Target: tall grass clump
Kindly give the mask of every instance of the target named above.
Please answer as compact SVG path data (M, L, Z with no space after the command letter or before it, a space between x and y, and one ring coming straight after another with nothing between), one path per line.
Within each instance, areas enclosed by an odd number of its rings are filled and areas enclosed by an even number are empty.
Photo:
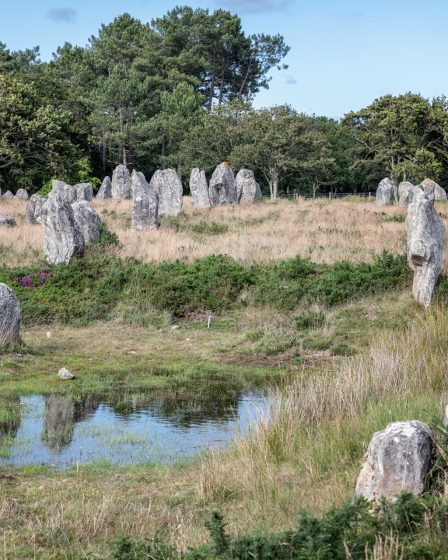
M299 500L314 507L326 506L330 500L339 500L350 495L365 450L373 432L383 428L391 421L407 419L419 419L430 423L441 414L447 393L448 373L448 311L442 307L422 314L404 332L386 331L377 335L368 349L353 357L341 358L340 364L327 371L300 375L285 386L275 390L271 413L265 418L260 418L248 438L238 438L233 448L226 455L218 457L210 456L203 460L199 492L207 503L222 503L221 497L237 496L255 508L265 505L275 509L285 507L292 494ZM293 492L283 480L285 473L298 485Z

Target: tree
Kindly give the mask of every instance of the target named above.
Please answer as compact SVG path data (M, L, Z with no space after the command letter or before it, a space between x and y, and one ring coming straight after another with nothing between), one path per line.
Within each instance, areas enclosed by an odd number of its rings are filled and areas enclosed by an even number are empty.
M32 190L40 186L53 175L68 179L73 171L80 154L79 150L70 142L69 126L70 114L55 107L33 83L18 76L0 74L0 180L3 187L14 189L20 187Z
M395 180L415 180L423 172L423 168L419 167L418 163L421 159L422 149L429 149L429 135L431 127L431 106L429 102L418 94L407 93L399 96L387 95L376 100L366 108L346 115L343 124L350 132L355 140L352 153L353 157L352 169L361 169L363 176L369 180L371 175L377 179L387 174ZM432 165L433 170L439 167ZM438 159L433 151L434 159ZM423 159L427 162L427 156Z
M236 146L233 150L230 159L235 166L254 167L261 171L269 186L270 195L272 199L278 198L279 182L298 170L298 161L299 147L298 142L300 125L297 113L288 104L260 110L249 110L239 124L245 130L244 142Z
M189 130L202 121L203 107L203 97L195 91L193 86L185 82L180 82L172 92L166 91L161 93L161 109L151 122L152 134L161 148L160 165L176 167L180 176L187 156L185 149L184 141L188 134Z
M270 80L268 73L273 68L284 69L286 65L280 63L289 50L280 35L272 36L263 34L247 36L242 30L240 18L224 10L217 10L212 13L202 9L193 10L189 7L176 7L165 16L152 22L152 27L160 38L162 50L170 66L177 66L183 73L196 79L199 90L204 96L207 109L211 111L214 101L219 105L235 100L250 101L261 88L267 88Z
M93 108L91 116L92 131L101 147L104 161L108 150L113 164L119 163L132 166L136 157L142 150L141 144L145 143L149 130L149 119L154 115L158 102L154 93L154 75L156 71L153 64L154 36L149 26L131 17L128 13L116 18L111 24L102 26L97 37L91 37L90 42L91 57L96 77L96 86L91 93L91 101Z

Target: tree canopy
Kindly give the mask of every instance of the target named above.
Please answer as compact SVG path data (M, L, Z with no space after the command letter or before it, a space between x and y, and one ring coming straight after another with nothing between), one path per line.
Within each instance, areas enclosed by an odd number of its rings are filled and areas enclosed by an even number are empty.
M286 105L255 109L252 103L259 90L268 88L275 71L287 68L284 61L289 49L281 35L247 34L238 16L220 8L214 11L178 6L160 18L145 23L126 13L103 25L84 47L66 43L58 48L50 62L41 62L38 46L13 52L0 42L0 187L15 190L21 186L34 193L53 176L70 181L94 177L100 180L121 162L150 176L159 167L174 167L187 185L191 166L200 166L210 175L217 164L227 160L237 169L244 166L254 170L264 192L274 197L288 191L315 195L320 192L362 192L374 190L380 179L388 175L397 181L405 179L419 183L426 175L443 182L448 179L448 101L444 96L429 101L418 94L384 95L359 111L348 113L341 121L301 113Z

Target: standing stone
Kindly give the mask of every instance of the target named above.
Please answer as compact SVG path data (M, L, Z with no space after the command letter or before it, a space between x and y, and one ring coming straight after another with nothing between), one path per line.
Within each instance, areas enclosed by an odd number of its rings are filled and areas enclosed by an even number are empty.
M4 346L5 345L13 344L18 341L20 332L20 318L21 312L19 303L15 293L10 287L3 283L0 283L0 345Z
M433 192L436 201L447 200L447 195L445 191L441 186L431 179L426 178L421 185L424 191L429 193L431 197Z
M237 203L238 201L234 174L232 169L227 162L222 162L215 170L210 181L209 192L210 201L214 205L219 205L233 203Z
M101 231L101 219L96 211L87 200L77 200L72 206L75 220L82 232L86 246L90 242L99 238Z
M50 264L68 264L73 257L81 256L84 252L85 244L82 231L75 219L73 208L62 194L58 192L51 192L44 207L42 215L42 221L44 228L44 252L46 260Z
M112 180L111 189L112 198L117 199L130 199L132 195L131 178L129 171L125 165L119 164L113 172Z
M29 199L28 193L25 189L21 188L17 190L15 197L16 199L25 200L25 201Z
M89 202L92 200L93 196L93 188L91 183L81 183L74 185L74 187L73 187L76 191L76 200L78 201L85 200Z
M154 174L150 182L150 185L158 196L158 212L159 216L177 216L180 212L182 208L183 198L183 189L182 184L175 170L171 169L166 169L162 170L157 170Z
M252 203L256 200L261 197L261 191L259 185L256 181L252 170L242 168L238 173L236 177L236 182L237 198L238 202Z
M68 204L72 204L76 201L77 197L77 193L76 189L72 186L62 181L58 180L52 180L52 189L51 193L59 194Z
M15 227L17 224L15 218L11 216L1 215L0 216L0 226L13 227Z
M110 179L107 175L104 179L96 196L96 199L108 199L112 198L112 184Z
M384 178L379 184L376 193L376 203L378 206L389 205L393 205L395 198L395 183L388 178Z
M368 448L355 488L355 495L364 497L371 501L377 502L383 497L392 501L400 492L409 492L416 496L421 495L424 490L424 480L430 469L434 442L432 433L427 425L421 422L413 421L394 422L390 424L383 430L374 434Z
M404 182L400 182L398 189L399 201L400 206L407 207L412 202L412 198L414 186L413 184L407 181L402 181Z
M154 189L147 182L143 174L134 170L132 174L132 189L133 193L132 220L132 228L136 230L140 230L157 229L158 225L158 196Z
M26 218L27 222L33 225L38 224L36 223L41 223L41 218L43 207L46 202L46 197L43 197L37 194L33 194L28 201L26 209Z
M204 171L198 168L194 168L191 172L189 185L192 198L192 203L194 208L201 209L207 209L211 207L209 195L207 179Z
M2 199L5 200L9 200L14 198L14 197L13 193L9 190L2 195Z
M430 305L432 295L440 270L443 253L445 237L445 229L442 220L434 208L434 192L427 186L425 190L421 186L413 188L412 202L408 207L406 222L407 236L408 264L414 272L413 289L413 297L426 308Z

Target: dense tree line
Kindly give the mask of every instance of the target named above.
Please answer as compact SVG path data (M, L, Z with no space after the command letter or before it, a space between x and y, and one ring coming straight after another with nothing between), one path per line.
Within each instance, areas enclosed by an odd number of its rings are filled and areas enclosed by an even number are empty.
M285 69L283 60L289 49L280 35L245 34L239 17L223 10L210 11L179 6L160 18L145 24L126 13L100 28L84 48L67 43L58 49L50 62L40 62L38 48L12 52L0 42L0 188L16 190L19 186L35 192L55 176L72 182L92 179L98 182L120 162L149 174L159 167L173 166L186 181L190 168L197 165L210 173L219 162L228 161L236 168L246 166L254 169L265 193L274 197L283 192L315 193L332 191L359 192L373 190L381 177L388 175L397 180L419 181L427 175L442 181L448 180L448 102L444 97L429 101L416 94L382 97L360 111L347 114L341 121L302 114L285 105L256 110L250 105L259 90L268 87L272 68Z

